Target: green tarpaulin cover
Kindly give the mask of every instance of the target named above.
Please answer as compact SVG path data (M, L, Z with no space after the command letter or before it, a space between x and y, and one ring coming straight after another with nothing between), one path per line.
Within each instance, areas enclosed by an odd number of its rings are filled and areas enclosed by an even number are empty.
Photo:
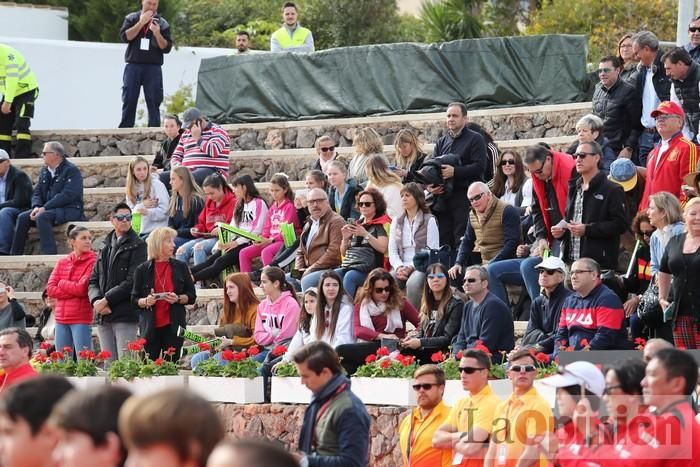
M540 36L475 39L428 45L408 43L374 45L332 49L309 54L286 53L225 56L202 60L198 76L197 105L204 113L218 123L250 122L348 117L443 111L450 101L463 101L471 108L481 108L577 102L586 99L586 37L578 35L548 35Z

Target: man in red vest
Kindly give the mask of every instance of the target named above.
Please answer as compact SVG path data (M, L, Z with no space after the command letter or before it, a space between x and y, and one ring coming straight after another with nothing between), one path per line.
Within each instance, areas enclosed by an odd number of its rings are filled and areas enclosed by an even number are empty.
M17 328L6 328L0 332L0 368L5 372L0 378L0 394L7 388L24 380L37 376L37 372L32 367L29 362L32 350L32 338L26 330Z
M650 115L656 119L657 130L662 139L649 154L647 159L646 182L644 193L640 202L639 211L643 212L648 208L650 196L661 191L666 191L683 200L684 196L681 187L687 174L697 170L697 147L694 143L683 136L682 131L685 119L685 112L676 102L664 101Z

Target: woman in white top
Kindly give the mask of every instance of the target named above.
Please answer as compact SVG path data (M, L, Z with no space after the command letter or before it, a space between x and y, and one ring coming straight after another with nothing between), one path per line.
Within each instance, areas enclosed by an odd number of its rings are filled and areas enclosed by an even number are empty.
M354 154L348 166L348 173L350 178L354 179L358 185L365 185L367 177L365 168L370 156L376 154L383 154L383 141L377 132L371 128L366 127L356 130L354 135L353 144Z
M126 202L133 212L140 214L141 218L139 233L142 238L146 238L150 232L159 227L168 227L169 194L167 189L157 176L151 175L150 163L144 157L138 156L130 161L126 180Z
M494 176L492 191L498 198L511 205L520 209L521 216L529 214L532 201L532 181L526 173L524 165L521 156L516 151L510 150L505 150L501 155L498 162L498 167Z
M380 155L373 155L368 159L366 167L366 172L368 180L367 184L367 188L371 187L375 188L381 193L385 200L387 205L386 214L393 220L402 213L401 189L403 188L400 177L395 173L389 169L385 158Z
M439 233L436 219L431 213L426 203L423 190L415 183L411 182L405 185L400 192L403 211L400 215L393 219L390 230L388 251L390 263L393 269L393 274L401 288L405 288L408 300L416 309L420 306L425 274L415 269L413 259L415 253L425 248L439 249Z

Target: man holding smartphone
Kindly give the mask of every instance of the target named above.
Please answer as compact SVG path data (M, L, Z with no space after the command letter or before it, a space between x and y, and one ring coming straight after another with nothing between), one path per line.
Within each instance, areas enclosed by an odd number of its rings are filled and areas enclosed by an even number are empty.
M159 107L163 100L162 66L163 62L163 54L169 53L172 47L172 42L169 23L157 13L159 0L142 0L142 10L126 15L119 34L122 41L128 43L125 55L126 65L123 76L122 102L123 102L120 128L134 128L136 111L140 90L142 86L148 111L148 127L159 127L161 123Z

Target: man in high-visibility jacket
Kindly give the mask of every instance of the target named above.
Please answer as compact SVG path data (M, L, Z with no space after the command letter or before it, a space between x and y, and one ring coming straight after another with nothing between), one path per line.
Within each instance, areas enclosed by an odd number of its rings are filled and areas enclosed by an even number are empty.
M298 22L298 11L295 3L291 2L285 2L282 9L284 25L272 34L270 42L270 48L271 52L314 52L314 45L313 36L310 30L301 26Z
M31 119L34 115L34 105L39 91L36 77L22 55L15 49L5 44L0 43L0 92L3 96L0 108L0 148L11 154L12 130L16 129L16 137L15 158L22 158L31 157L31 138L30 129Z

